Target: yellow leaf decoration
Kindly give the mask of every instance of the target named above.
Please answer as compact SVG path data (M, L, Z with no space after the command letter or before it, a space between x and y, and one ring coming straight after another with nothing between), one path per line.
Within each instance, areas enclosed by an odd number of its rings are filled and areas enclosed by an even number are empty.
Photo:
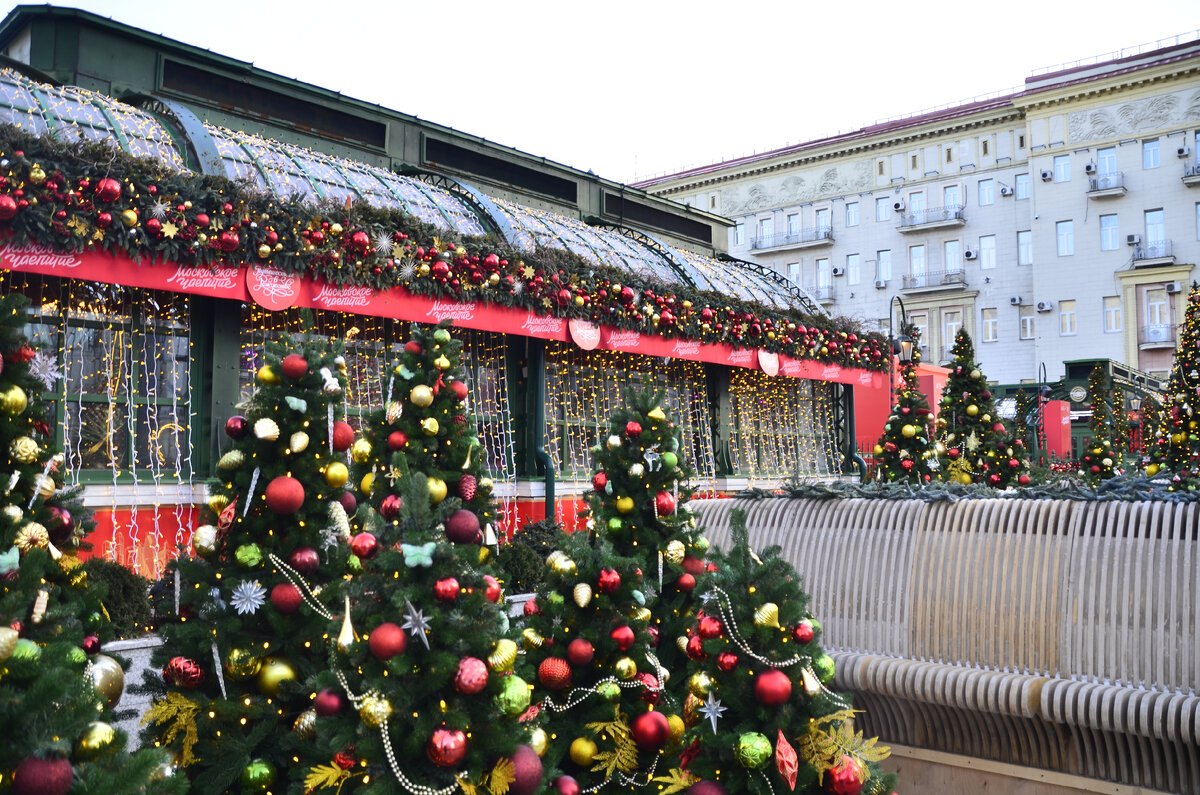
M627 717L619 712L619 708L614 708L614 720L588 723L586 727L603 740L606 736L611 739L615 746L614 750L598 753L593 757L596 764L591 770L595 771L605 770L606 779L611 777L615 769L625 773L632 773L638 766L638 747L631 737Z
M514 766L510 758L501 758L496 763L489 776L487 788L494 795L506 795L511 785L516 779Z
M809 721L807 731L796 739L796 753L822 776L836 765L844 754L863 762L879 762L891 755L889 747L878 745L878 737L864 738L862 732L855 732L853 726L854 710L846 708ZM866 777L870 776L865 764L860 767Z
M687 771L680 768L675 768L670 770L667 775L659 776L652 779L654 782L658 782L666 786L659 790L659 795L670 795L685 790L698 780Z
M460 789L467 795L477 795L478 791L477 785L457 775L455 777Z
M153 723L157 725L170 724L163 733L162 742L169 746L182 732L182 746L179 758L180 764L185 767L195 762L196 758L192 751L198 740L195 718L201 707L195 702L176 692L170 692L164 699L153 702L151 706L142 719L142 725Z
M319 789L336 787L340 790L343 783L349 776L349 772L334 764L313 766L305 778L304 783L307 793Z

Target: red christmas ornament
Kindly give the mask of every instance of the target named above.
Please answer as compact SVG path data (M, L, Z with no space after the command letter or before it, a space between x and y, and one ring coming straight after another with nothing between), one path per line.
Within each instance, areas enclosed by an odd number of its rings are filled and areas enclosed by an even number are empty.
M307 360L302 356L298 354L289 354L283 358L281 365L281 369L284 376L292 380L299 380L305 376L309 370L309 366Z
M393 494L389 494L381 503L379 511L380 515L387 521L392 521L398 518L401 512L403 505L403 501L400 496Z
M949 448L947 451L947 455L951 460L959 458L960 452L958 448Z
M594 659L594 647L591 642L583 638L575 638L568 644L567 653L567 658L572 664L581 666L589 664Z
M690 659L697 660L703 659L707 656L703 649L703 639L698 635L693 635L688 640L686 646L686 651L687 655Z
M423 349L420 343L415 340L410 340L405 345L405 352L414 355L423 355Z
M303 485L297 479L287 476L279 476L270 481L265 490L265 496L268 507L272 512L281 515L292 515L301 508L305 499L305 493Z
M608 482L608 475L604 472L598 472L593 475L592 481L593 489L598 492L603 492Z
M464 509L458 509L445 522L445 530L447 539L454 543L461 544L478 544L481 539L481 531L478 516L472 512Z
M1017 468L1020 466L1020 462L1016 459L1010 459L1008 463L1011 468Z
M355 431L352 426L343 421L336 421L333 426L333 447L335 451L344 451L350 448L354 440Z
M620 626L615 628L610 632L610 636L617 646L619 650L626 651L632 647L635 641L635 632L630 626Z
M426 746L426 755L432 763L440 767L453 767L458 765L466 755L468 745L465 733L460 730L452 730L440 727L433 732Z
M717 658L717 668L723 672L731 672L737 667L738 661L738 655L728 652L721 652Z
M64 758L45 758L27 757L18 766L13 776L12 791L15 795L66 795L71 788L73 781L73 771L70 761Z
M336 715L344 709L345 705L345 701L342 695L337 691L330 689L323 689L317 693L313 703L313 707L317 714L326 717Z
M695 588L696 580L694 576L685 572L678 577L676 581L676 588L681 591L688 592L692 591Z
M368 646L373 656L381 660L387 660L393 657L404 653L407 646L407 637L405 631L397 624L390 622L384 622L371 631L368 642Z
M997 421L993 426L993 430L998 433L1003 433L1005 429L1003 423Z
M236 231L228 229L221 232L216 240L216 244L217 248L226 253L231 253L237 249L240 245L240 238Z
M408 441L407 435L401 431L396 431L389 434L387 442L390 451L395 452L402 450L406 445Z
M1029 475L1025 474L1019 475L1018 481L1019 485L1025 486L1029 484L1031 480Z
M186 689L194 689L204 682L205 671L194 661L182 656L176 656L171 659L163 669L162 674L164 681L171 685Z
M530 599L525 602L522 608L523 615L528 616L534 615L539 613L539 608L535 599Z
M81 645L82 650L89 656L97 654L100 650L100 641L98 637L94 635L90 635L85 637Z
M363 231L360 230L353 233L350 243L351 247L361 252L365 252L369 248L370 242L369 236Z
M444 603L450 602L456 600L460 590L460 585L457 579L451 577L436 580L434 587L434 595L437 600Z
M569 686L571 678L571 670L567 661L559 657L548 657L541 662L538 668L538 679L547 689L556 690Z
M498 603L502 597L502 588L498 580L494 577L490 575L484 575L483 577L485 584L485 597L489 602Z
M372 557L377 553L379 545L377 539L372 533L366 532L360 532L351 539L350 546L353 553L360 558L364 559L368 559Z
M781 777L788 784L789 790L794 791L798 772L798 757L793 747L787 739L782 730L778 730L775 756L777 769Z
M489 674L486 662L474 657L465 657L460 660L455 676L454 685L456 690L462 694L470 695L481 692L487 684Z
M626 435L634 439L639 438L642 433L642 426L637 421L628 421L625 427Z
M655 505L658 516L668 516L674 513L676 503L674 498L670 492L664 491L659 491L655 497Z
M684 571L695 576L701 574L704 570L704 562L700 559L690 555L686 555L683 559L681 564Z
M652 674L644 672L638 674L636 678L645 688L641 693L642 700L650 704L656 705L660 703L662 699L662 692L658 678Z
M270 594L270 600L277 610L284 615L291 615L298 611L303 601L301 593L297 587L290 583L281 583L274 586Z
M460 479L457 487L459 495L465 502L469 502L475 497L477 489L477 479L472 474L464 474Z
M834 795L859 795L862 790L862 781L860 775L861 769L859 763L853 758L848 755L843 755L839 763L829 770L827 789Z
M649 711L636 716L631 723L630 734L640 750L649 751L658 751L666 745L670 735L670 727L667 719L661 712Z
M720 637L723 627L721 621L715 617L707 615L699 619L698 629L700 637L706 639L710 639Z
M560 795L580 795L581 790L577 780L570 776L564 775L558 777L553 781L552 786L553 790Z
M17 202L11 196L7 195L0 195L0 221L9 221L16 215L18 208Z
M468 388L464 381L455 380L450 382L448 386L455 397L460 402L465 401L468 396Z
M720 783L709 780L700 780L686 790L686 795L728 795L727 791Z
M103 178L97 182L94 190L97 198L101 201L108 202L112 202L119 198L122 190L121 185L116 179L110 178Z
M790 698L792 687L791 681L787 675L778 669L770 669L760 673L756 676L754 685L755 695L759 702L767 706L777 706L784 703Z
M605 569L601 571L598 578L598 589L603 593L608 594L612 594L620 587L621 579L619 573L612 569Z
M338 500L346 512L348 516L353 516L357 508L357 501L353 493L348 491L344 491L338 496Z
M350 770L356 765L358 760L352 748L335 753L334 762L338 767L344 770Z
M239 415L228 417L225 424L225 432L231 439L240 440L246 437L250 430L250 424L246 417Z
M533 749L526 745L517 746L510 760L512 762L514 779L509 786L509 795L533 795L541 788L544 771L541 759Z
M904 459L901 463L902 468L906 470L911 470L914 465L914 461L910 459Z
M798 643L805 644L811 643L815 636L815 631L813 625L808 620L802 620L793 630L793 634L795 639Z

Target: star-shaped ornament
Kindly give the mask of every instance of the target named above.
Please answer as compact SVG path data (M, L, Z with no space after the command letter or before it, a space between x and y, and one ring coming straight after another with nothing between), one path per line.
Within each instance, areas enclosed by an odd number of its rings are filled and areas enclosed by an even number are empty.
M715 693L710 691L703 706L699 708L699 712L709 719L712 727L713 733L717 735L717 722L722 716L727 707L723 706L720 700L716 698Z
M179 230L178 226L172 222L168 221L162 224L161 229L162 233L165 238L175 238Z
M408 630L411 635L419 637L428 651L430 647L428 639L426 634L430 628L428 620L424 615L422 611L414 607L409 600L406 599L405 623L402 625L402 629Z
M526 266L522 268L521 272L524 279L532 279L535 275L535 271L533 267L529 266Z
M968 451L973 452L980 447L981 443L976 432L973 430L966 440L965 445Z

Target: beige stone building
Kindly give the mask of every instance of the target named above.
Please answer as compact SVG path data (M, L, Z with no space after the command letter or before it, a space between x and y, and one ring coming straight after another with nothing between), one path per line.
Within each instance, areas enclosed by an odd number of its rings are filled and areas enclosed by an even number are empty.
M728 253L777 269L808 291L830 311L887 327L891 298L899 294L912 320L923 329L926 361L944 362L958 327L969 329L988 377L1002 383L1037 380L1042 363L1050 380L1062 376L1064 360L1106 357L1158 375L1169 369L1200 247L1200 41L1191 36L1109 60L1098 59L1040 71L1026 80L1023 90L876 124L857 131L648 180L637 187L734 219Z

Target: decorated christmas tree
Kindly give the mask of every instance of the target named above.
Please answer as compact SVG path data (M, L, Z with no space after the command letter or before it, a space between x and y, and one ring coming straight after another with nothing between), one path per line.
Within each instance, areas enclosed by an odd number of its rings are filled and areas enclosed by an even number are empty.
M589 501L588 533L577 534L546 560L550 571L533 604L524 632L528 658L537 671L535 699L554 742L546 758L557 790L566 793L627 785L645 785L660 776L671 776L662 752L678 740L683 728L679 701L663 689L671 671L683 669L687 639L684 631L693 612L693 592L705 572L704 556L708 546L686 504L693 492L685 483L692 471L681 455L681 433L660 406L661 394L629 394L629 407L613 413L603 442L593 449L595 469Z
M261 792L284 780L298 749L308 748L314 681L328 667L325 645L329 611L341 609L331 588L318 586L341 579L350 562L348 510L354 510L353 498L344 488L349 472L345 459L355 432L340 419L344 361L325 339L307 336L298 342L270 344L244 414L226 419L227 449L216 464L221 478L210 485L211 523L199 526L192 535L192 555L182 554L170 566L177 620L162 626L163 644L151 658L161 674L147 674L147 687L157 695L146 717L146 739L170 747L195 792Z
M355 473L364 501L357 515L364 529L349 541L358 561L354 575L337 587L350 610L330 623L330 668L317 678L315 714L303 732L310 743L292 772L306 790L423 795L456 792L529 795L541 786L542 768L538 754L524 742L538 742L517 719L530 705L530 688L516 671L518 645L506 636L508 625L500 584L486 564L490 549L481 543L495 511L488 498L492 485L480 468L480 446L462 378L462 346L446 328L416 328L400 359L386 376L385 405L367 419L365 436L354 444Z
M965 330L960 329L951 350L954 357L943 393L938 418L939 465L944 479L964 484L980 483L998 488L1029 483L1027 454L1024 442L1009 435L995 408L992 394L975 358L972 340Z
M1079 474L1088 482L1094 485L1115 475L1120 473L1120 458L1114 444L1113 408L1110 404L1105 386L1105 373L1103 367L1097 364L1090 373L1088 391L1092 414L1090 423L1091 437L1081 457Z
M1149 462L1146 467L1146 474L1153 477L1163 473L1170 478L1172 490L1195 491L1200 484L1200 421L1196 410L1200 402L1200 287L1194 282L1187 301L1182 333L1168 381L1163 405L1157 412L1157 426L1146 430L1155 433L1149 444Z
M854 730L851 699L826 688L834 677L834 662L820 647L821 626L808 610L808 596L801 590L799 575L774 546L757 555L749 547L743 512L733 511L729 554L716 553L717 572L706 585L704 610L692 628L692 637L698 641L685 675L690 692L684 712L687 728L681 770L675 783L688 784L693 795L725 795L732 792L765 795L785 792L881 795L891 791L895 776L881 774L879 763L889 751Z
M1024 389L1018 389L1014 397L1015 411L1013 423L1013 438L1021 440L1027 451L1037 450L1039 455L1043 454L1041 440L1038 436L1037 419L1037 398Z
M904 331L913 338L913 356L910 361L902 362L895 390L895 400L881 436L874 448L875 459L874 478L886 482L903 482L921 484L931 481L939 464L933 442L932 414L927 399L920 389L916 367L920 362L918 330L911 325Z
M27 301L12 293L0 299L0 448L6 458L0 500L0 721L4 740L0 745L0 791L22 794L80 792L179 792L186 782L167 778L166 755L154 749L127 755L124 735L111 725L113 710L125 689L121 663L100 652L100 643L111 635L102 602L103 592L90 586L77 557L81 536L95 524L79 500L79 488L63 489L64 463L46 413L51 404L39 400L44 390L52 389L58 376L53 360L45 351L35 351L21 335Z

